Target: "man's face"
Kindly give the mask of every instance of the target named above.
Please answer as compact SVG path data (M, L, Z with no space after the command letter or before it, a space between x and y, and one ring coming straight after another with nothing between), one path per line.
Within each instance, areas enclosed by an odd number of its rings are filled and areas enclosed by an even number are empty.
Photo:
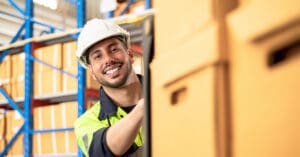
M109 38L99 42L93 46L89 50L89 60L90 62L89 69L93 77L103 86L114 88L122 87L126 82L128 77L132 70L132 62L133 62L132 58L129 54L129 51L125 46L119 39L115 38Z

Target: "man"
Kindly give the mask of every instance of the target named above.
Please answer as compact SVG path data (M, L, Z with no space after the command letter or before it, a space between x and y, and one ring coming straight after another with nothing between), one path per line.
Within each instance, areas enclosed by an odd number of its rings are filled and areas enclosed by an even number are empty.
M129 33L114 23L98 19L93 19L85 24L80 34L78 39L76 55L80 63L89 70L91 76L101 84L100 93L100 100L80 117L76 121L74 127L77 141L85 156L89 157L134 156L139 153L143 144L143 133L141 128L144 112L144 104L142 90L141 76L137 75L132 68L133 56L129 46L130 40Z

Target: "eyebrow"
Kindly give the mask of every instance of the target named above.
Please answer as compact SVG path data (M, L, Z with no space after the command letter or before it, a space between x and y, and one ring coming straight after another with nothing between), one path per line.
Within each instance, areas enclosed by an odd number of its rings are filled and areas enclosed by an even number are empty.
M114 41L108 45L107 48L112 48L110 47L114 46L119 44L115 41ZM96 52L100 52L101 51L97 49L93 51L91 51L90 50L89 55L92 55L96 53Z
M114 41L107 46L109 48L111 48L113 46L117 45L119 44L115 41Z

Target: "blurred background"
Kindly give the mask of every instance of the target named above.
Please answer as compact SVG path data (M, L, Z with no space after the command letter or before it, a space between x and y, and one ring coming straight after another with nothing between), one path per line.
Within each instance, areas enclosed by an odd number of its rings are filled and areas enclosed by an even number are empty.
M145 157L189 156L224 157L300 157L300 99L300 0L264 0L201 0L171 1L147 0L50 0L0 0L0 156L27 156L82 156L75 140L73 125L74 120L99 99L98 89L100 85L78 64L75 56L77 35L86 21L93 18L102 18L117 23L130 32L131 38L131 48L134 52L134 70L144 76L144 94L147 106L145 121Z

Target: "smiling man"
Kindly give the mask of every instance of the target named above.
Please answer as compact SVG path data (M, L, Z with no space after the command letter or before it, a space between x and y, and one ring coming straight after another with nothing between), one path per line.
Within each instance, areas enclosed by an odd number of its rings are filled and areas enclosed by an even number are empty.
M144 112L144 104L142 90L142 76L136 74L132 68L133 58L131 50L129 49L130 41L129 33L114 23L99 19L93 19L86 23L81 32L78 39L76 55L79 61L85 68L89 70L91 76L98 81L101 86L99 91L100 99L96 104L76 120L74 127L77 141L81 149L86 157L110 157L117 156L128 157L141 156L143 141L142 123Z

